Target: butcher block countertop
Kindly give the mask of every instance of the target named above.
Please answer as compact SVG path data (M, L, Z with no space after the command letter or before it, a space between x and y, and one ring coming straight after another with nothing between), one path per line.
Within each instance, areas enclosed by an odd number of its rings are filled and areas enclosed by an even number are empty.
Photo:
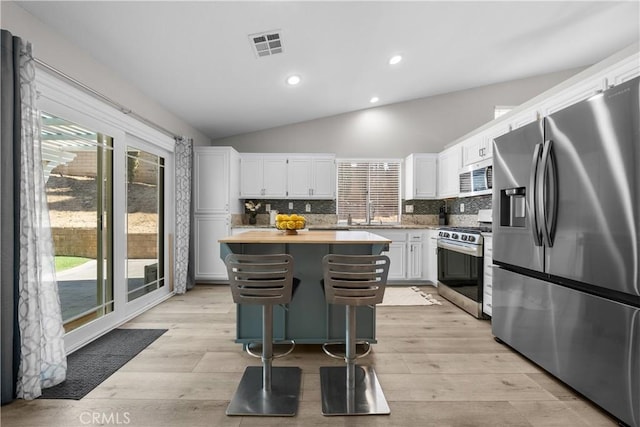
M348 231L338 230L324 231L315 231L299 230L298 234L292 235L285 234L283 231L273 230L275 231L249 231L236 235L223 238L218 241L221 243L277 243L300 244L388 244L393 241L367 231L358 230Z

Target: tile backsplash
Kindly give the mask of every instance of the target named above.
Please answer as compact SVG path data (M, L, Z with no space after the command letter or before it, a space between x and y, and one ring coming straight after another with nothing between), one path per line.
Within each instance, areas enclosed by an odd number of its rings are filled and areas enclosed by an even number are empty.
M492 195L437 200L416 200L402 201L402 224L409 225L438 225L438 215L441 207L446 206L448 225L470 226L477 225L476 218L479 209L491 209L492 203ZM267 200L248 199L243 202L250 200L261 205L257 212L257 225L269 225L269 215L265 208L268 203L272 210L276 210L280 213L298 213L304 215L307 219L308 224L315 225L329 225L337 223L336 208L336 200L279 200L271 199ZM249 211L245 208L245 215L239 215L232 219L234 225L248 225L248 215ZM413 205L413 213L406 213L406 205ZM307 203L311 208L311 212L305 212ZM293 208L289 209L289 203L293 203ZM464 203L464 212L461 211Z
M266 214L266 204L270 205L271 210L275 210L281 213L296 213L304 215L307 214L335 214L336 210L336 200L283 200L271 199L267 200L247 199L243 203L247 202L250 200L261 205L259 209L257 210L258 214ZM305 212L306 204L309 204L311 208L311 212ZM293 202L293 208L289 210L289 204ZM245 213L248 214L249 212L245 207Z
M413 205L413 215L438 215L440 207L446 206L448 214L455 215L477 215L479 209L491 209L492 203L492 195L480 196L439 200L415 200L403 201L403 216L412 214L406 214L406 205ZM461 211L461 204L464 204L464 212Z

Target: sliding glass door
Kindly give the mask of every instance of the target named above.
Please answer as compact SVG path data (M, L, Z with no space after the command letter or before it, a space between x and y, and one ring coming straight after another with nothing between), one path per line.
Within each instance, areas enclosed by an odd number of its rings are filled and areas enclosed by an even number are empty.
M128 303L165 286L164 273L164 253L165 217L164 213L165 169L165 159L161 156L133 146L127 146L127 190L126 194L127 220L127 300Z
M46 190L55 251L56 269L64 326L67 333L114 311L113 256L113 228L111 223L113 216L113 137L47 113L42 113L42 154L46 185Z
M82 95L66 98L74 89L56 90L56 82L44 81L38 107L42 110L42 152L48 204L56 257L56 271L65 331L65 345L67 352L71 352L150 308L171 295L171 238L173 231L173 190L173 140L117 112L88 101L84 108L71 107Z

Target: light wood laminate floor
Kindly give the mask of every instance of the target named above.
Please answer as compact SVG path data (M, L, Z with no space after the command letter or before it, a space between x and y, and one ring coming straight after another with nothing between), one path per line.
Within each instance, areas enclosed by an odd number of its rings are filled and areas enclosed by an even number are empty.
M391 409L390 416L324 417L321 413L319 367L342 363L324 355L319 345L298 346L292 355L275 360L275 366L300 366L303 372L300 407L296 418L226 417L225 410L247 365L260 365L259 360L249 356L233 341L235 334L235 309L227 286L199 285L185 295L175 296L123 326L127 328L169 328L165 334L80 401L54 400L17 401L1 408L2 427L62 427L98 425L161 426L458 426L617 426L615 420L509 348L494 341L489 322L475 319L444 300L442 306L378 307L377 318L378 341L371 354L358 363L374 365ZM435 289L427 287L427 291L435 294Z

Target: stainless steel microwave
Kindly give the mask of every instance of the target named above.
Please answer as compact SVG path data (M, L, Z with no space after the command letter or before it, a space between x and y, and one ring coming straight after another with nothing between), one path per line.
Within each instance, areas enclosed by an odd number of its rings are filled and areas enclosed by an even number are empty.
M461 197L468 196L491 194L492 190L492 160L486 160L474 164L460 170L459 177L459 192Z

